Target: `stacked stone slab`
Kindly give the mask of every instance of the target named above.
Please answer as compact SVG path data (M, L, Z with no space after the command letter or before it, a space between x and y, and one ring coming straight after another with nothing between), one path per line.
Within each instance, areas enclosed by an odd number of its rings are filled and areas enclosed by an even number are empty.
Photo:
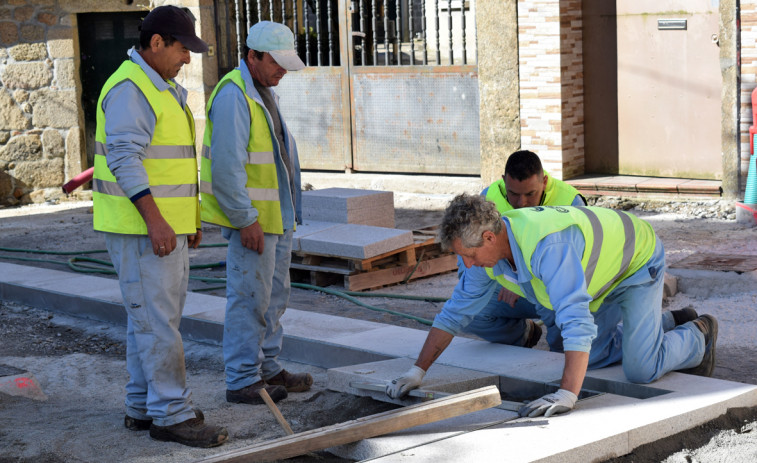
M304 220L355 224L389 228L395 228L393 192L342 188L329 188L321 190L305 191L302 196Z

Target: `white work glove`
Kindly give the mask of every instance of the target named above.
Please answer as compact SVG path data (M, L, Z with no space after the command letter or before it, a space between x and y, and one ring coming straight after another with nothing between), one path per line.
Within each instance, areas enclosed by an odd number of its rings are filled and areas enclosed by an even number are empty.
M542 415L549 417L555 414L564 413L572 410L577 400L577 396L570 391L563 389L559 389L554 393L548 394L521 407L518 412L520 417L536 417Z
M391 381L391 383L386 386L386 394L393 399L399 399L407 395L409 391L420 386L423 379L426 373L423 369L415 365L413 365L404 375Z

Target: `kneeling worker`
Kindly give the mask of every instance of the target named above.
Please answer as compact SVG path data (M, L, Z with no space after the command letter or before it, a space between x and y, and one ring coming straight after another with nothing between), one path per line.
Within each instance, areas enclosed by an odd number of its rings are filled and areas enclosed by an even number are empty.
M523 297L517 284L505 281L502 288L493 294L488 304L471 321L465 330L490 342L519 346L530 348L537 344L542 334L542 328L531 319L541 318L547 330L547 339L551 350L562 353L562 345L559 331L555 326L553 312L544 309L539 313L536 306ZM531 151L521 150L513 153L508 157L502 178L493 183L481 193L488 200L494 202L499 212L503 213L515 209L538 206L585 206L586 202L582 195L572 186L549 175L544 169L538 156ZM458 258L458 264L461 273L463 268L462 260Z
M436 318L414 366L387 386L386 394L397 399L420 385L426 371L448 346L452 339L488 302L502 280L516 282L528 301L553 311L562 336L565 353L565 365L559 390L523 406L519 412L523 416L549 416L571 410L574 406L588 368L600 368L622 360L625 376L634 383L649 383L674 370L710 377L715 366L715 347L718 327L716 319L710 315L702 315L691 321L676 318L676 326L666 327L661 315L664 268L664 250L650 225L628 213L596 207L537 207L509 211L501 217L494 204L481 197L462 194L449 204L442 221L440 235L442 246L453 251L463 259L466 268L450 299ZM448 307L453 307L456 313L451 317Z

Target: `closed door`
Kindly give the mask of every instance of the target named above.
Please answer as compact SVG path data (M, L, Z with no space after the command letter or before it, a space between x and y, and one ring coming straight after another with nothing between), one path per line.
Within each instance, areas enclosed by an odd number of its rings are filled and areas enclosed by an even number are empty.
M666 177L717 179L722 178L720 110L721 77L717 41L719 15L717 1L705 0L618 0L617 23L619 173Z

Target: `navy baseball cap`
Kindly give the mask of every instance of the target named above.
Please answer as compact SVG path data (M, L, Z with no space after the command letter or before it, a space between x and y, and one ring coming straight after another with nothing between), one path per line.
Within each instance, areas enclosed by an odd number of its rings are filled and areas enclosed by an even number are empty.
M203 53L208 51L208 44L196 36L194 24L194 18L188 12L181 8L170 5L156 7L143 19L140 30L152 33L165 34L172 36L188 49L195 53Z

